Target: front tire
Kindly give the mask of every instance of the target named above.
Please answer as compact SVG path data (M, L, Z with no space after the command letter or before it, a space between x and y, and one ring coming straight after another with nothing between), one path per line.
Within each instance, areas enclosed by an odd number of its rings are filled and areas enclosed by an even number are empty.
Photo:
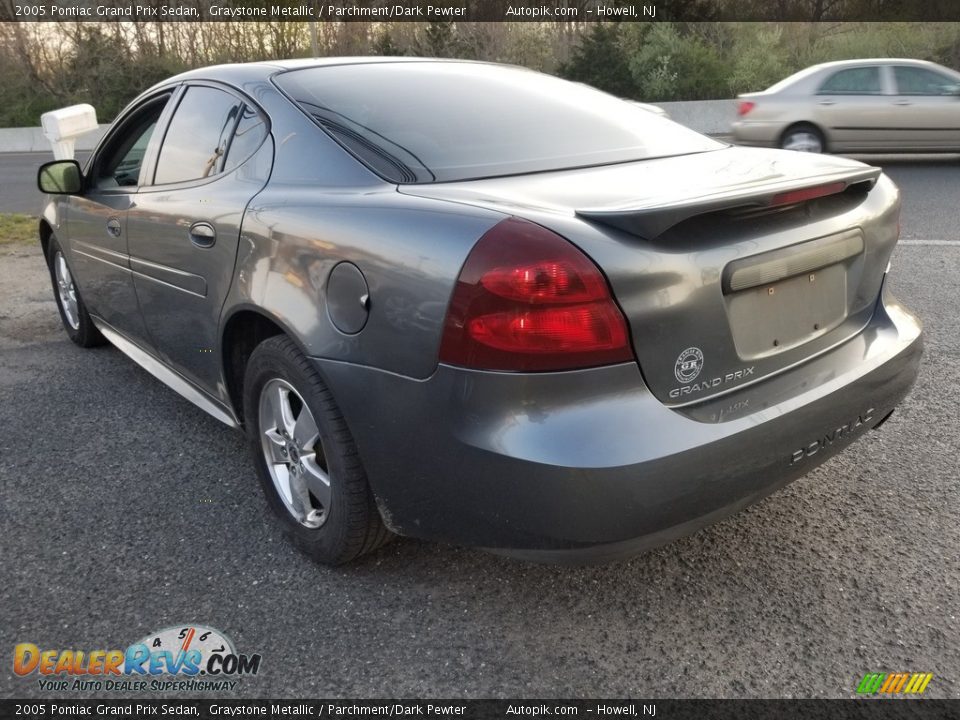
M781 149L803 152L820 153L826 152L826 143L822 132L812 124L802 123L791 126L782 134L780 145Z
M63 252L56 239L51 237L48 249L47 262L56 302L63 326L69 338L80 347L88 348L103 345L106 341L94 324L88 313Z
M391 536L382 521L351 435L332 395L315 369L289 338L281 335L264 340L252 353L245 372L243 405L249 443L267 502L279 519L286 533L297 547L318 562L329 565L344 564L384 544Z

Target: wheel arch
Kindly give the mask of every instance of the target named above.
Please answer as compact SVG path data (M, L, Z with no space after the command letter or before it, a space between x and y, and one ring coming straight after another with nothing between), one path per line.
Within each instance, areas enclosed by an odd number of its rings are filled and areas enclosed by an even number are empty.
M229 401L240 423L244 425L243 402L243 382L247 363L254 349L264 340L277 335L285 335L306 355L303 345L282 320L273 316L257 306L243 305L233 309L223 323L220 339L220 349L223 376Z
M42 250L45 259L49 259L49 249L50 241L53 236L53 229L49 222L46 218L41 217L38 224L38 232Z

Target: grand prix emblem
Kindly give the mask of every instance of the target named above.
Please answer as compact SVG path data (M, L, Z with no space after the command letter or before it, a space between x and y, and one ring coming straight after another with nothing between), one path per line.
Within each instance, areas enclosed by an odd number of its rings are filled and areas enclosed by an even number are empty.
M694 380L700 373L703 367L704 361L704 357L702 351L698 348L694 347L690 347L681 352L675 363L675 377L680 383L685 384Z

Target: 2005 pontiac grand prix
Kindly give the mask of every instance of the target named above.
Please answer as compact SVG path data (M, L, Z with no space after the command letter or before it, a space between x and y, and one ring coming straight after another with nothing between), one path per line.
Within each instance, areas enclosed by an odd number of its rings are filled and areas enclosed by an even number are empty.
M71 160L42 166L38 184L48 195L39 230L63 324L70 338L84 348L108 340L170 387L229 425L245 428L266 498L296 545L323 563L342 563L380 546L392 533L477 546L537 560L605 560L634 553L720 519L807 472L890 415L915 380L922 345L920 322L886 290L889 260L899 235L899 194L880 170L851 160L784 151L731 147L591 88L514 67L455 61L343 58L220 66L188 72L149 89L120 114L83 168Z

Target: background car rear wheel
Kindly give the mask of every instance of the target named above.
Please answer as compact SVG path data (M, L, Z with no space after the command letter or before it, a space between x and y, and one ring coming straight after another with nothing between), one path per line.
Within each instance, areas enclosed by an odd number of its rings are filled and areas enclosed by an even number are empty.
M317 561L331 565L342 564L379 547L392 537L382 522L354 443L344 419L322 379L310 363L286 336L275 336L264 341L252 353L245 372L243 406L249 441L260 481L269 504L296 546Z
M803 152L822 153L826 151L826 144L822 134L815 126L808 124L798 124L787 129L782 136L780 146L783 149Z
M88 313L63 252L55 238L50 239L47 261L54 292L54 296L63 325L70 339L79 346L87 348L104 344L106 340L93 323Z

